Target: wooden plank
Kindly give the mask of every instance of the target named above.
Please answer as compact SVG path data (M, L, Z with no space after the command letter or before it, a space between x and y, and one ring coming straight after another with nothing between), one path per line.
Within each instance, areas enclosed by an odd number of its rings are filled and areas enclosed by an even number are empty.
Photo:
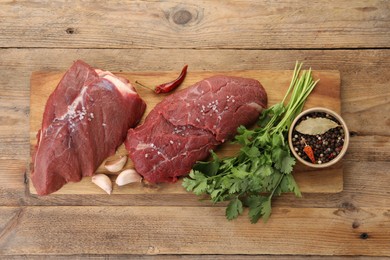
M150 255L169 254L268 254L309 255L313 254L326 255L360 255L385 256L390 254L390 212L388 208L356 208L352 209L334 208L308 208L302 209L274 208L273 215L267 223L251 224L246 217L231 221L226 221L223 208L201 207L113 207L0 207L0 226L7 227L0 238L0 251L1 255L28 254L140 254Z
M28 181L26 169L28 162L25 160L0 160L0 205L6 206L35 205L40 206L58 205L81 206L99 205L104 206L187 206L196 207L203 206L224 207L227 203L222 203L214 205L205 201L191 193L177 194L179 193L166 194L163 192L157 192L145 194L123 194L119 196L107 196L107 194L85 194L82 196L75 194L56 194L49 196L39 196L29 193ZM344 188L342 192L338 193L305 193L302 198L297 198L292 194L285 194L281 197L274 198L273 204L278 207L306 208L325 207L332 208L336 207L345 208L363 207L368 205L371 207L388 207L390 204L390 192L388 188L384 183L390 183L390 176L387 171L390 169L390 162L361 162L348 160L344 162Z
M389 48L390 38L389 31L390 27L389 18L390 5L388 1L374 0L341 1L331 0L324 3L320 1L313 1L309 4L301 1L210 1L202 0L195 3L171 1L116 1L114 5L79 0L77 1L52 1L43 3L28 1L2 1L0 10L1 24L0 47L93 48L166 48L241 49L322 48Z
M217 74L245 77L258 79L267 91L270 106L281 101L288 88L292 73L291 71L253 71L196 72L196 71L189 72L180 89L187 87L201 80ZM54 72L33 72L31 79L30 124L31 149L34 149L36 142L35 136L41 125L42 117L47 98L52 92L57 85L63 74ZM330 192L332 193L341 191L343 187L343 173L342 162L329 169L323 170L311 170L301 165L295 168L295 173L302 192L319 193ZM316 71L312 73L315 79L319 78L320 82L316 87L312 94L307 101L306 108L316 106L321 106L331 108L340 114L340 76L339 72L333 71ZM145 114L146 116L154 106L164 98L164 95L157 95L148 89L137 86L134 82L137 80L147 85L152 86L158 85L162 82L168 82L173 78L177 77L177 72L127 72L117 74L128 79L137 89L140 95L148 104ZM186 193L179 180L175 185L169 184L160 184L151 186L143 184L134 184L122 187L115 186L113 194L122 194L175 193ZM59 194L102 194L103 191L91 183L90 178L86 178L81 182L68 184L55 193ZM228 144L220 147L217 152L222 156L232 156L239 150L238 146ZM122 144L122 146L117 154L109 158L109 160L127 153ZM34 187L30 184L30 189L31 193L36 194ZM106 172L102 165L96 172ZM130 160L125 168L132 168L133 166ZM323 182L318 182L319 178Z

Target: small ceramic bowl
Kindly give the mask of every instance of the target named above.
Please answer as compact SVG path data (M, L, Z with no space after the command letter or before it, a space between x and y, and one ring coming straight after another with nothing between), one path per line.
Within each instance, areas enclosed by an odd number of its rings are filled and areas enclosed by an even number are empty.
M321 107L315 107L310 109L309 109L302 112L294 119L289 130L288 137L289 146L292 153L297 160L303 164L310 167L317 168L325 168L335 164L340 161L346 152L348 148L349 142L349 132L347 126L345 122L340 115L333 111L329 109ZM305 138L301 141L296 141L300 139L305 135L300 134L300 138L294 131L298 123L306 119L308 117L312 117L310 116L317 112L317 117L323 117L319 115L323 114L328 115L323 118L331 118L335 119L340 126L336 128L338 129L343 128L338 132L343 138L344 142L341 149L341 146L336 149L332 149L335 147L330 147L329 142L331 143L331 139L342 138L339 136L329 137L329 135L306 135L312 141L310 145L313 149L314 152L317 148L321 154L316 156L315 163L313 163L309 160L303 159L304 153L303 148L306 144L302 143L307 140ZM322 152L323 150L329 148L329 151ZM321 162L321 158L325 161L327 162ZM315 139L316 143L314 146L313 144ZM300 146L296 143L300 142ZM316 149L315 145L319 145ZM299 120L304 117L305 119ZM324 160L325 157L329 158ZM337 144L337 140L334 142Z

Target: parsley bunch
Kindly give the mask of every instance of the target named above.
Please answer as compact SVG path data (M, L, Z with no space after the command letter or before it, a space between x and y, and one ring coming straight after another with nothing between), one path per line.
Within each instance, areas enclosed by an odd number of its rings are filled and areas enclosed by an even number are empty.
M286 140L289 127L294 119L302 110L305 101L318 81L314 82L311 74L311 70L300 73L302 65L297 62L295 67L290 85L282 101L263 111L257 123L258 127L250 130L243 126L238 127L238 133L235 137L235 142L240 144L241 148L236 156L221 159L211 150L212 160L205 162L196 162L188 177L183 179L183 185L187 191L191 191L197 195L209 195L211 201L215 203L225 201L229 201L226 211L226 217L230 220L235 218L242 213L244 205L249 208L249 216L252 223L256 223L261 218L266 222L271 213L271 202L274 195L279 195L285 192L293 192L297 197L302 196L292 174L295 159L291 154Z

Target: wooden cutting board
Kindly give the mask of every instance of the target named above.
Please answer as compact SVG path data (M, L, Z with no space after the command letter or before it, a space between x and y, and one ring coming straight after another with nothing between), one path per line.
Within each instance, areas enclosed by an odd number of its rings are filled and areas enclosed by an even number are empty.
M259 80L268 93L269 106L281 101L289 85L292 75L292 71L260 71L262 70L209 72L189 70L187 77L179 89L189 86L196 82L208 77L219 74L253 78ZM31 78L30 123L30 146L32 152L36 143L36 133L40 128L45 105L48 97L58 84L64 72L54 72L40 71L33 73ZM294 176L302 192L309 193L336 193L343 190L343 169L342 162L326 170L310 169L303 165L297 164L294 169ZM316 106L326 107L340 113L340 73L336 71L314 71L312 76L320 81L305 104L305 109ZM145 115L160 101L164 98L164 95L157 95L147 89L135 85L136 80L146 85L153 86L170 81L178 76L179 71L174 72L124 72L115 74L129 79L140 95L146 102L148 106ZM186 192L181 186L181 180L174 184L165 184L149 185L142 183L136 183L121 187L114 185L113 195L118 194L181 194ZM69 183L54 194L105 194L102 190L93 184L90 176L77 183ZM238 149L237 145L225 144L216 152L221 155L234 155ZM118 150L117 154L107 159L126 154L123 144ZM37 194L30 180L30 193ZM125 167L131 169L133 163L129 160ZM100 166L97 172L104 173L104 167ZM114 182L117 175L113 174L110 176Z

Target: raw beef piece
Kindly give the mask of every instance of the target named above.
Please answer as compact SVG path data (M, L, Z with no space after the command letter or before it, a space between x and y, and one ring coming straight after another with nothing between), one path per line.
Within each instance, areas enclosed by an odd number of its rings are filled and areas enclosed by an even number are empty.
M209 154L209 150L231 138L235 135L238 126L253 124L258 118L262 110L267 104L267 96L265 90L257 80L244 78L221 76L215 76L199 82L188 88L170 95L157 105L150 113L143 124L134 129L129 129L125 144L136 169L147 181L152 183L161 182L175 182L179 176L187 175L196 161L206 159Z
M96 69L81 61L76 61L63 77L58 85L47 101L43 117L42 126L37 135L37 143L33 157L34 168L31 177L33 183L39 195L46 195L59 190L66 182L79 182L83 176L91 176L104 159L113 154L126 137L128 129L135 126L140 120L147 106L127 80L115 76L109 72Z

